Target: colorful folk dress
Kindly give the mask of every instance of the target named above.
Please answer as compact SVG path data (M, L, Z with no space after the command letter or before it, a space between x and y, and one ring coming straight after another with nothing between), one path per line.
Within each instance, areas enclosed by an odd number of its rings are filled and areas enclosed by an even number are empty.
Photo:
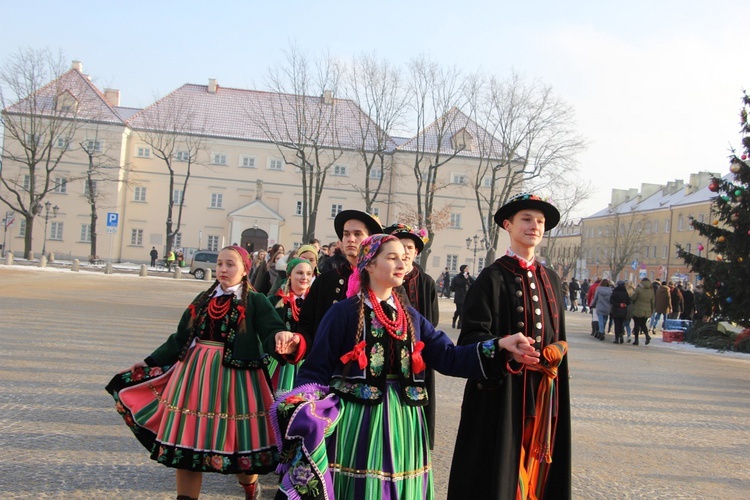
M280 318L284 323L286 330L293 332L299 332L299 313L302 307L304 300L304 296L295 295L292 291L285 294L281 289L278 294L279 299L276 305L276 310ZM281 363L276 359L272 359L269 365L269 372L271 375L273 385L276 389L276 394L286 393L295 386L295 382L298 371L303 361L301 360L297 363Z
M139 440L151 453L151 458L169 467L201 472L264 474L273 471L278 461L275 437L268 416L268 410L273 402L272 390L267 372L262 362L247 368L226 367L227 350L235 335L250 335L250 332L238 332L238 326L244 318L245 308L235 294L225 294L210 299L205 306L195 309L201 303L200 296L185 314L180 328L192 328L192 332L177 332L176 337L191 339L183 358L168 366L149 366L118 374L106 388L115 398L117 409ZM174 340L172 336L161 349ZM270 311L270 303L263 297Z
M424 385L425 362L442 373L460 376L486 376L495 364L496 345L494 341L472 347L456 348L445 334L437 331L427 320L410 307L400 313L408 313L414 326L414 337L399 329L390 332L367 299L364 308L363 334L355 343L359 314L359 297L353 297L331 307L320 326L313 346L297 378L298 387L278 399L271 414L282 447L280 471L283 477L279 492L291 498L382 499L433 499L434 495L429 439L424 414L427 395ZM392 300L375 305L389 318L394 318L396 304Z

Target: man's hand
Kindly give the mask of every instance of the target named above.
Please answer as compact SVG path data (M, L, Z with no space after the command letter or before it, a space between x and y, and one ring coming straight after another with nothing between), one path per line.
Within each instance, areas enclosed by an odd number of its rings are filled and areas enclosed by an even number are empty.
M498 343L501 348L507 350L512 356L513 360L519 363L531 365L539 363L540 353L531 345L535 343L534 339L526 336L521 332L498 339Z

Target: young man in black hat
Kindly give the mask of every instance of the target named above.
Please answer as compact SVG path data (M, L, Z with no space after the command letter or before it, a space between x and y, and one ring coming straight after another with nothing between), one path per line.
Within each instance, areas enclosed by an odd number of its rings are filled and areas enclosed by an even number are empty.
M338 213L334 220L335 231L340 241L339 245L346 260L336 267L320 274L311 285L300 312L299 326L300 332L303 336L308 347L312 347L312 341L319 324L331 305L346 298L348 281L356 264L360 245L369 235L382 233L382 226L372 215L356 210L345 210Z
M483 270L468 293L463 311L463 322L458 344L465 345L522 332L527 343L535 348L534 353L516 354L500 351L506 357L505 370L500 379L489 381L471 380L467 381L451 471L448 495L449 500L462 500L466 498L499 499L533 498L566 500L571 497L570 405L564 321L565 309L560 278L535 260L534 249L542 241L543 233L558 225L560 214L554 206L535 195L522 194L514 197L495 213L495 222L509 233L511 242L507 254Z

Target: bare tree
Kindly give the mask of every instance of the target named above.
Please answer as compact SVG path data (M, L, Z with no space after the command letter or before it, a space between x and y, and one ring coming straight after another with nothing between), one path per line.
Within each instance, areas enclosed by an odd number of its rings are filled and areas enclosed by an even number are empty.
M409 103L416 126L416 134L412 140L403 146L403 150L413 153L412 171L416 181L416 202L417 226L427 229L429 239L421 255L422 262L428 262L434 235L440 222L435 219L436 213L442 212L446 207L436 206L436 195L450 184L439 177L440 169L454 158L466 148L466 144L451 140L455 133L460 131L466 124L466 116L459 110L464 102L464 79L456 69L442 67L423 56L410 61Z
M62 54L53 54L48 50L35 50L30 48L21 50L7 61L0 72L0 102L2 106L2 125L4 129L4 140L2 146L2 167L0 171L0 200L25 219L24 255L31 259L34 217L40 212L44 198L57 187L55 183L55 171L68 152L68 147L78 127L78 112L82 105L80 94L66 87L67 81L60 78L66 72Z
M603 249L604 261L609 269L611 278L615 280L623 269L638 257L640 249L646 244L647 240L645 229L647 220L646 215L628 214L626 215L615 213L603 228L604 232L603 238L597 244Z
M362 159L364 170L364 182L352 184L353 188L360 193L365 203L365 211L371 214L373 204L377 201L383 187L384 181L393 173L392 164L392 153L396 146L391 137L394 129L400 125L403 119L406 101L401 74L399 70L391 66L385 61L377 61L374 56L362 55L354 60L347 74L347 94L367 116L360 113L355 118L355 126L351 131L352 135L351 142L357 144L357 152Z
M169 252L173 249L176 236L180 231L185 200L193 166L198 163L199 154L205 149L203 143L205 124L196 123L196 116L189 106L189 102L174 95L157 102L134 116L131 121L141 141L149 146L152 155L162 161L168 173L169 188L165 202L167 210L165 224L166 245L165 252ZM175 187L179 187L180 196L175 196Z
M314 238L320 199L330 170L343 153L340 143L338 124L340 112L338 108L348 104L335 98L341 75L341 66L329 55L324 55L313 64L297 47L293 46L286 52L285 64L269 69L267 81L269 88L274 93L270 100L268 109L247 110L249 119L259 126L268 139L275 144L285 163L294 167L301 178L302 195L303 242ZM345 115L351 115L351 110L342 110Z
M564 227L570 223L579 205L590 198L593 192L590 182L575 178L569 181L567 179L562 183L567 189L557 189L551 200L560 212L561 216L558 227ZM546 233L546 242L545 247L547 252L550 256L555 255L555 251L558 240L563 235L558 231L553 230ZM582 251L580 247L575 258L577 259L582 257ZM573 177L568 174L567 178Z
M549 190L552 185L558 186L561 178L574 172L576 154L584 148L584 141L574 133L573 112L571 108L553 95L551 89L538 83L528 84L518 75L514 73L504 82L491 77L485 84L479 77L472 80L469 116L493 139L480 142L480 159L474 182L476 205L482 224L483 235L488 247L487 261L493 260L500 229L493 221L493 214L522 188L538 191Z

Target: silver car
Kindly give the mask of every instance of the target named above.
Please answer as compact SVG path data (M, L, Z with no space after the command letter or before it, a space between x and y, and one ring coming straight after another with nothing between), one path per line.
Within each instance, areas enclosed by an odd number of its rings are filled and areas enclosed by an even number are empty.
M204 279L207 270L211 270L211 272L215 274L216 268L216 264L218 256L218 252L214 251L201 250L196 252L193 256L190 267L190 274L194 275L195 278L200 280Z

